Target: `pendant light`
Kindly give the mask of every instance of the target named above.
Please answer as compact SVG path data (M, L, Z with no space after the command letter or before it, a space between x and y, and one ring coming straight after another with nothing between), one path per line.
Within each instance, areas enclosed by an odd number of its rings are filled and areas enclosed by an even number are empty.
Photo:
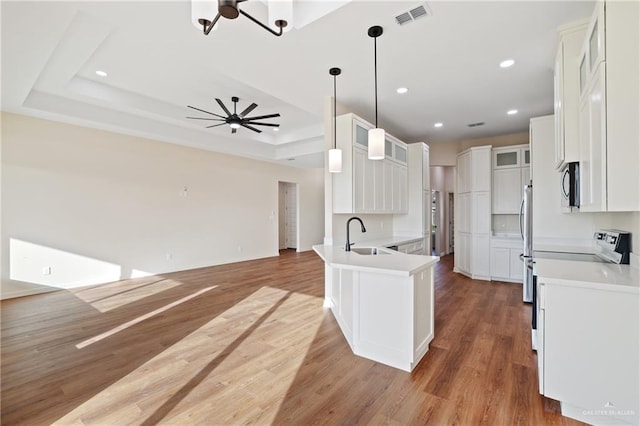
M378 127L378 110L377 87L377 37L383 34L383 28L380 26L373 26L368 29L368 35L374 39L374 69L375 91L375 128L368 131L368 158L371 160L383 160L385 156L385 133L384 129Z
M341 69L334 67L329 70L330 75L332 75L334 80L334 95L333 99L334 103L333 108L333 128L334 132L333 139L333 148L329 150L328 155L329 173L338 173L342 172L342 150L337 148L337 137L336 114L337 114L336 107L336 76L341 75Z

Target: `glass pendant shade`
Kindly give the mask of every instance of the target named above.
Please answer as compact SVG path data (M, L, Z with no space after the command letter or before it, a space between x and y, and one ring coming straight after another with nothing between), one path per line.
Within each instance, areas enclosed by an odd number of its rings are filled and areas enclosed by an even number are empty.
M218 13L218 2L214 0L209 0L205 1L199 0L192 0L191 3L192 21L193 25L201 31L203 30L203 24L199 22L200 19L204 19L210 21L214 19ZM214 30L218 27L217 23L213 30Z
M373 160L383 160L385 156L385 130L380 128L375 128L368 131L368 159Z
M333 148L328 151L328 155L329 173L338 173L342 172L342 150Z

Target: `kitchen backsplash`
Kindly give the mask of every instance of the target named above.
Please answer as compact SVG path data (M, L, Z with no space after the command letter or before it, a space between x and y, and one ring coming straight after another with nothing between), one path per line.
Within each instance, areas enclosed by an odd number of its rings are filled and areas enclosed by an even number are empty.
M506 234L520 234L519 215L511 214L492 214L492 230L494 235L498 236Z

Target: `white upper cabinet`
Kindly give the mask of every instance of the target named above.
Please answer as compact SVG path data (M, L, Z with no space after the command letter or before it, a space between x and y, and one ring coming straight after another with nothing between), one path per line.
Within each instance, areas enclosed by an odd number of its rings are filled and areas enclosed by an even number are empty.
M368 147L368 130L374 126L353 114L346 114L336 118L337 147L342 150L343 160L343 172L332 174L333 184L333 213L406 213L408 207L407 192L407 145L388 134L385 143L385 160L369 160L367 151Z
M640 137L638 122L640 115L640 28L637 21L640 14L640 2L609 1L598 2L584 38L576 75L581 79L581 91L579 122L579 149L581 196L580 211L640 211Z
M530 181L530 152L529 145L517 145L519 146L502 147L493 149L493 170L492 193L492 214L518 214L520 211L520 206L523 194L523 187Z
M492 193L493 197L492 212L495 214L518 214L523 191L523 185L521 179L521 168L512 168L508 169L502 169L494 170L493 175L493 189Z
M559 39L554 68L554 109L555 131L555 169L560 169L568 162L579 161L579 154L578 122L580 89L583 80L579 78L577 61L580 55L580 51L587 28L587 22L583 22L562 27L559 32Z

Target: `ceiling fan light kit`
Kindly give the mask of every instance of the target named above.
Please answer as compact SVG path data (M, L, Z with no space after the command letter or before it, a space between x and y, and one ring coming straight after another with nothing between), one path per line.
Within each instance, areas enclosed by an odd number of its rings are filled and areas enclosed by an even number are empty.
M342 150L337 148L337 137L336 116L337 112L336 107L337 104L336 99L336 77L341 74L341 68L334 67L329 70L330 75L332 75L334 81L333 114L333 128L334 132L333 137L333 148L329 150L328 155L329 173L338 173L342 172Z
M374 39L374 70L375 92L375 128L368 131L368 159L373 160L383 160L385 156L384 148L385 142L385 133L384 129L378 127L378 110L377 87L377 38L383 34L383 28L380 26L373 26L368 29L368 35Z
M220 99L215 99L226 115L226 116L214 113L189 105L187 107L197 111L205 113L215 117L216 118L206 117L185 117L188 119L214 121L221 122L205 128L209 128L228 125L232 128L232 133L236 133L238 128L243 127L249 129L257 133L261 133L261 131L253 126L266 126L278 128L280 124L270 123L256 122L256 120L261 120L271 118L280 117L279 113L270 114L252 117L246 116L255 109L258 105L253 103L239 114L237 112L237 103L240 99L235 96L231 98L234 104L233 109L233 113L228 109Z
M247 0L217 0L217 11L215 5L215 0L204 1L198 0L192 0L192 21L198 28L202 28L203 34L208 35L216 25L221 16L227 19L235 19L240 15L244 16L272 34L276 36L281 36L284 28L289 24L285 19L276 19L274 23L279 30L278 33L252 16L240 9L238 4Z

